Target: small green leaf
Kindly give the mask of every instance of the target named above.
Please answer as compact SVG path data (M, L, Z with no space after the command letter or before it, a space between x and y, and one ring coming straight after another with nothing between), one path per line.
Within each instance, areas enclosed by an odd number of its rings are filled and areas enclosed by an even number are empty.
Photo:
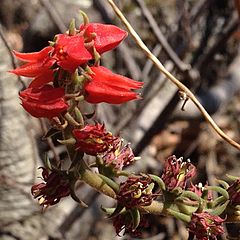
M111 179L101 174L98 174L103 181L108 185L117 193L119 190L119 185Z
M229 202L229 201L228 199L225 203L217 207L210 211L211 214L213 215L217 215L218 216L222 214L225 210Z
M164 191L166 190L166 188L165 184L161 178L155 175L149 174L149 175L153 181L155 181L158 185L161 190Z
M220 194L224 197L225 197L226 201L227 200L229 199L229 195L227 191L224 189L220 187L216 186L206 186L206 189L215 191L216 192Z

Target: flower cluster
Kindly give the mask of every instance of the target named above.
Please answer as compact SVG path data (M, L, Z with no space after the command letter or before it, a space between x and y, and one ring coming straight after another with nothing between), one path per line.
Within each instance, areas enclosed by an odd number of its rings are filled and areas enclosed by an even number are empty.
M54 98L55 93L62 93L63 89L61 87L65 87L65 94L77 93L85 97L85 100L91 103L97 103L104 102L112 104L120 104L134 99L138 99L139 95L133 91L142 87L143 83L135 81L126 77L116 74L105 68L99 65L99 60L100 54L113 49L127 36L127 32L115 26L96 23L88 23L80 26L79 30L75 29L63 34L57 34L50 46L46 47L39 52L27 53L21 53L14 51L14 55L20 60L27 63L9 72L22 76L33 78L27 90L20 93L20 99L25 110L35 117L43 117L50 118L61 115L67 108L67 104L63 98L63 94L61 94L61 102L58 97ZM47 89L49 89L49 84L54 84L54 90L45 95ZM70 93L66 85L74 84L74 91ZM78 88L79 79L85 79L83 80ZM94 60L93 66L90 61ZM45 111L48 107L50 111ZM25 97L27 92L28 98ZM35 93L38 93L37 98ZM55 113L50 113L52 111Z

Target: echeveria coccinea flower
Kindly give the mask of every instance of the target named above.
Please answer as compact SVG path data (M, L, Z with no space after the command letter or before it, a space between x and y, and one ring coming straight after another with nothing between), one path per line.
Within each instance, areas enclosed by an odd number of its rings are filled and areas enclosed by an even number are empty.
M112 146L115 141L119 141L117 137L114 137L111 133L106 131L104 125L97 123L94 125L87 125L83 128L81 129L77 129L73 130L73 133L76 139L76 146L77 150L84 152L90 155L96 156L97 154L102 153L108 150Z
M44 181L44 182L37 184L33 185L31 189L31 192L34 197L38 199L40 205L44 207L57 204L60 200L60 199L69 195L70 195L70 182L65 172L55 171L51 171L43 167L42 168L42 177Z
M67 110L68 106L68 105L64 100L64 89L62 88L54 88L50 85L44 85L44 86L37 88L28 88L23 91L19 93L23 108L30 114L33 116L38 118L43 117L48 118L52 118Z
M60 34L56 35L56 42L54 48L54 52L52 56L57 62L57 64L65 70L72 72L80 65L85 63L89 60L92 59L92 56L85 47L84 44L84 38L81 36L77 35L71 36L64 34Z
M138 94L132 90L140 89L142 87L143 83L131 79L121 75L116 74L112 72L108 69L99 65L98 67L90 67L93 73L89 76L91 76L91 80L85 84L85 98L87 102L92 103L97 103L104 102L112 104L120 104L132 100L140 98Z
M42 49L42 50L38 52L26 53L22 53L15 51L13 51L14 54L19 60L27 62L21 66L15 69L10 71L10 72L15 74L19 76L32 77L35 79L31 82L29 87L39 87L43 85L52 81L53 81L53 71L51 68L56 61L50 57L51 52L53 51L53 47L49 46Z
M81 25L80 27L80 31L84 31L84 37L87 38L95 40L94 41L94 45L98 53L101 54L105 52L113 49L127 36L127 32L121 29L114 25L97 23L89 23L86 25ZM92 36L92 34L96 34L95 35L94 39Z

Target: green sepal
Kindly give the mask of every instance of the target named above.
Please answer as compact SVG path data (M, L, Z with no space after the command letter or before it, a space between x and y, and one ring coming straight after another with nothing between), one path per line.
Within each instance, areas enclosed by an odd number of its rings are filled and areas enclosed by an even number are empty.
M71 138L63 140L58 139L56 140L60 143L66 145L75 145L76 141L76 139L74 138Z
M226 181L217 179L216 182L218 182L222 187L223 185L223 187L226 191L229 187L229 185Z
M167 209L168 214L176 218L177 219L178 219L186 223L189 223L191 221L191 217L188 215L175 211L171 209Z
M73 19L70 21L69 28L69 36L74 36L76 33L75 23L75 19Z
M131 218L132 216L133 227L133 231L135 231L139 225L140 223L141 218L139 209L135 208L134 208L130 210Z
M108 185L117 193L119 190L119 185L111 179L101 174L98 174L103 181Z
M206 186L206 189L215 191L216 192L220 194L227 200L229 199L229 195L227 191L224 189L220 187L216 186Z
M225 203L215 208L210 210L209 213L211 213L213 215L219 216L220 215L224 212L226 208L229 203L229 201L228 199Z
M84 26L88 24L89 23L89 19L86 13L80 10L80 13L83 19L83 24Z
M161 190L164 191L166 190L166 187L164 181L159 177L155 175L149 174L149 175L153 181L155 181L158 185Z
M199 202L200 204L201 199L196 193L189 191L185 191L177 198L188 198Z
M226 202L226 201L225 197L221 196L217 198L213 201L212 202L212 207L215 207L225 202Z
M226 174L227 179L230 183L234 182L240 178L232 175Z
M54 128L49 128L51 129L48 129L47 133L41 138L44 140L45 140L49 137L51 137L55 135L56 134L61 132L62 131Z

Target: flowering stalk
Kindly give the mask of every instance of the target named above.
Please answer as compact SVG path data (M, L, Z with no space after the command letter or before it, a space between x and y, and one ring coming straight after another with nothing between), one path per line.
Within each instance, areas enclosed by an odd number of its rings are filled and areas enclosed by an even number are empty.
M51 127L45 137L50 137L57 133L62 132L62 138L57 141L66 146L71 166L64 169L62 162L52 162L46 157L45 165L42 169L42 182L34 185L32 189L32 194L44 208L57 204L62 198L70 196L82 206L87 207L77 196L75 192L75 185L77 181L81 180L96 190L116 200L116 208L104 210L111 219L118 235L123 231L134 236L139 236L142 228L147 226L146 215L150 214L171 216L184 222L191 233L201 240L214 239L223 233L222 222L233 221L240 221L240 178L232 178L229 182L219 181L221 186L194 185L192 182L197 171L195 167L190 161L172 156L167 159L161 177L149 174L134 174L123 169L132 164L138 159L131 148L130 143L126 143L120 136L114 136L103 124L90 122L95 112L86 113L82 112L82 107L85 103L96 104L103 102L111 104L121 104L133 100L141 99L138 92L144 84L115 73L100 65L101 54L111 50L118 46L127 35L127 32L115 26L97 23L90 23L86 15L82 13L85 22L77 29L73 20L70 24L69 30L65 33L56 35L48 47L33 53L21 53L14 51L15 57L25 62L22 66L10 71L19 76L25 76L33 78L27 89L21 91L19 95L24 109L34 117L48 119ZM92 165L88 165L86 158L89 155L96 159ZM120 175L125 177L120 183L116 180ZM177 80L168 73L165 74L171 78L178 84ZM219 197L213 198L212 192L216 192ZM159 68L163 71L161 64L157 62ZM92 171L93 166L98 170ZM148 52L144 45L141 46ZM130 30L128 23L124 20Z

